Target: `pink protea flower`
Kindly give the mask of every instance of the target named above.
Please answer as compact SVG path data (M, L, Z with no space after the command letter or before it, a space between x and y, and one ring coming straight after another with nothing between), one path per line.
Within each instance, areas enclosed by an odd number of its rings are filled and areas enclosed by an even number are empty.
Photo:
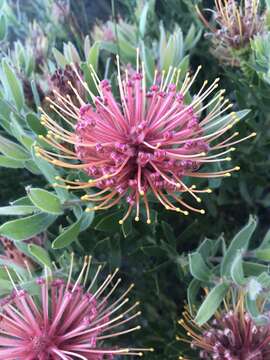
M121 280L115 280L118 269L106 277L101 286L94 290L95 282L102 266L98 268L88 289L85 286L86 280L81 279L89 272L90 261L88 257L76 282L71 281L72 266L67 280L49 277L41 278L36 281L39 291L38 295L32 295L28 292L16 286L7 270L14 287L13 293L1 301L0 330L0 360L70 360L74 359L91 360L99 360L112 359L117 355L133 355L141 356L145 350L152 351L154 349L141 349L110 347L106 345L106 341L139 329L140 325L123 331L122 327L138 316L140 312L135 310L139 303L137 302L126 309L122 310L130 300L126 297L133 286L132 284L116 301L109 303L112 294L118 286Z
M22 267L26 267L33 268L35 265L32 259L27 256L15 246L14 242L5 237L1 236L0 237L0 241L3 245L4 253L0 255L0 259L5 260L5 261ZM37 235L23 242L30 244L31 243L42 246L43 245L46 238L46 234L44 232L43 234Z
M185 185L185 178L207 178L229 176L232 171L239 170L239 166L215 172L198 172L202 165L229 161L228 153L234 150L233 145L243 140L235 140L237 132L223 137L238 121L235 111L229 114L225 112L233 106L223 97L224 91L219 91L207 104L202 104L218 86L218 78L209 87L206 80L191 102L184 100L197 76L200 66L193 76L187 73L182 84L178 84L180 71L171 68L166 76L162 75L160 83L155 82L147 91L144 67L140 70L138 60L136 72L131 78L126 71L124 81L121 76L119 58L118 59L118 81L120 97L119 102L114 96L108 80L99 80L92 68L92 75L100 96L95 96L83 81L82 81L94 104L86 103L82 100L77 91L70 83L82 106L76 107L69 96L64 97L59 93L54 94L58 97L57 103L50 99L52 109L60 116L67 127L63 126L43 110L42 122L49 130L47 137L40 136L57 151L36 148L38 155L58 166L75 170L84 170L89 176L89 181L56 179L60 182L54 185L75 189L98 188L98 192L85 195L82 200L99 203L86 211L108 209L117 204L123 199L129 206L120 223L124 222L135 208L135 221L139 220L141 200L146 210L147 223L151 222L148 198L151 193L166 209L187 215L189 210L204 214L204 210L189 205L180 196L186 192L199 203L201 200L198 194L211 192L210 189L200 190L194 185ZM254 133L247 137L253 137Z
M245 309L244 298L241 293L236 304L232 306L231 302L225 302L224 308L217 312L212 321L200 327L196 324L190 315L188 310L183 313L184 319L179 320L179 324L186 330L190 340L185 339L177 336L177 340L191 343L191 348L198 351L200 359L209 360L265 360L270 359L270 329L269 324L265 325L257 325ZM180 356L179 359L187 359L186 357Z

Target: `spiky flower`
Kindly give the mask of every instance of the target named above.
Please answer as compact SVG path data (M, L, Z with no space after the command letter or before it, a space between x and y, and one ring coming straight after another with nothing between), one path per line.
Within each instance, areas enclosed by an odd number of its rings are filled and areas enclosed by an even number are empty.
M28 256L15 246L14 242L13 242L7 238L2 236L0 236L0 243L2 243L3 247L4 253L0 255L0 259L4 260L9 263L12 263L19 266L23 267L27 267L31 268L34 267L34 263L31 258L28 257ZM31 238L25 241L24 242L28 244L35 244L41 246L43 245L46 237L45 233L38 235Z
M128 23L120 17L118 17L116 25L113 20L109 20L105 23L99 22L96 23L93 29L92 36L95 41L111 42L115 43L117 41L117 37L120 39L118 39L121 43L121 40L125 40L129 42L131 46L136 46L137 42L136 33L136 25ZM117 32L115 31L117 26ZM121 46L121 44L118 45Z
M92 75L100 95L96 97L82 80L82 82L92 99L92 104L83 101L74 87L69 83L80 103L80 107L76 107L69 96L65 97L56 92L57 102L50 99L51 107L60 116L67 127L63 126L43 111L42 122L49 130L47 137L40 137L56 150L36 147L37 155L58 166L75 170L84 170L90 180L56 178L59 182L54 185L78 190L96 188L100 190L95 193L91 192L83 196L82 200L99 203L86 211L112 208L123 199L127 205L127 211L119 223L123 223L135 208L135 220L139 221L141 198L146 211L147 223L151 222L150 217L149 196L154 197L167 209L187 215L189 210L204 214L204 210L194 207L183 200L181 195L186 193L200 203L201 199L198 195L202 193L211 193L210 189L198 190L194 184L186 185L186 178L208 178L229 176L232 171L240 170L238 166L226 170L203 172L199 171L203 165L230 161L229 152L236 149L232 146L244 139L236 140L239 132L224 136L238 120L236 113L225 114L232 105L223 97L224 91L220 91L210 100L203 105L203 101L209 98L218 86L218 78L209 87L206 80L197 94L191 101L187 101L187 95L200 69L200 66L192 77L188 72L182 83L178 81L180 72L171 68L166 76L162 76L160 82L155 82L147 91L144 67L140 72L138 60L136 72L131 78L126 71L126 77L122 78L118 59L118 79L120 99L115 98L108 80L100 81L92 68ZM256 135L252 133L249 137Z
M243 296L241 293L236 304L232 306L232 301L226 302L224 308L216 313L212 321L200 327L193 320L188 311L184 311L184 319L179 320L179 324L185 328L190 339L188 340L177 336L177 340L182 341L188 341L193 349L199 352L199 358L206 360L265 360L270 358L270 328L269 323L265 325L257 325L245 309ZM179 359L186 359L180 355Z
M89 287L86 287L87 276L83 277L89 273L90 258L86 258L83 268L76 281L72 281L72 267L71 265L68 279L54 278L50 275L36 281L37 290L34 295L16 285L7 269L9 275L14 287L13 293L1 301L0 332L1 336L0 349L0 358L7 360L56 360L60 359L67 360L75 359L88 360L99 360L112 359L117 355L133 355L142 356L144 349L122 348L106 345L107 342L122 335L140 329L139 325L126 330L122 328L141 313L136 310L138 302L127 307L128 300L127 295L134 285L131 285L117 300L111 301L111 297L120 284L120 279L116 280L117 268L114 273L108 275L100 286L96 287L96 279L101 269L100 265L96 271Z
M229 62L233 65L238 65L237 59L233 54L233 50L245 50L251 39L253 39L255 35L261 34L264 30L265 26L265 14L260 11L260 0L242 0L240 5L238 0L215 0L216 7L213 16L215 23L211 25L197 7L197 11L201 19L210 31L207 35L211 38L213 45L212 52L220 59L225 62Z
M35 21L32 22L34 23L29 24L29 34L25 42L25 47L29 49L34 56L37 68L40 71L42 71L42 68L46 60L46 56L48 51L48 39L40 25Z
M116 42L116 37L114 27L114 25L112 21L109 21L105 23L99 23L101 22L96 23L93 29L92 35L94 40L97 41Z
M85 88L83 86L77 75L78 72L81 78L84 76L81 70L77 64L76 67L76 73L70 65L66 65L64 69L56 69L52 76L50 77L49 82L51 93L52 94L48 95L57 101L57 96L55 97L54 93L55 91L65 97L69 96L76 105L80 105L78 104L76 95L69 84L70 82L78 93L80 97L84 99L86 94Z
M69 1L63 0L54 0L51 5L51 15L53 20L57 23L64 23L66 18L70 15L70 5Z

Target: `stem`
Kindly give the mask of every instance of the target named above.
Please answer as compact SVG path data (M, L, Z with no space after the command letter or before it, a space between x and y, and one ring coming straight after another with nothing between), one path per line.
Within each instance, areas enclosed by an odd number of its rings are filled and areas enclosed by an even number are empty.
M115 8L115 0L111 0L112 16L114 24L115 33L117 49L117 53L119 57L120 58L121 58L120 53L119 40L118 35L117 22Z

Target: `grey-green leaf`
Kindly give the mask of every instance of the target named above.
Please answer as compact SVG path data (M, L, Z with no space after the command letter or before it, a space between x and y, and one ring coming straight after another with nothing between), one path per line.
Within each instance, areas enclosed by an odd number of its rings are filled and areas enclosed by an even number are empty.
M8 63L6 59L2 59L2 66L3 72L5 76L7 85L8 85L9 91L15 103L18 110L20 111L24 105L24 99L22 87L21 83L13 70Z
M231 268L231 276L233 280L237 285L242 286L246 283L246 280L244 276L243 265L242 257L241 252L238 252L238 253L233 261Z
M50 257L48 253L44 248L39 246L35 244L29 244L28 247L28 249L31 255L37 259L40 263L49 268L52 268L52 265Z
M0 207L0 215L5 215L9 216L14 215L27 215L32 214L37 210L35 206L27 206L20 205L16 206L8 206Z
M4 14L3 13L0 17L0 41L3 41L5 39L6 35L7 25L6 18Z
M80 230L81 222L83 220L79 219L78 221L64 229L64 231L53 241L52 248L55 249L60 249L65 247L69 245L74 241L76 240L79 234Z
M60 51L55 48L54 49L53 47L52 52L56 61L58 65L58 66L64 68L67 64L68 66L68 62L65 57Z
M28 191L28 195L33 204L38 208L44 212L55 214L62 214L62 208L61 203L58 197L54 194L53 193L43 189L37 188L30 188Z
M200 253L199 252L195 252L189 255L189 261L190 271L194 278L199 279L197 280L208 282L212 274L211 275L211 271L204 261Z
M10 158L9 158L5 156L0 156L0 167L11 168L16 168L16 169L20 168L24 168L24 161L17 160Z
M31 216L19 219L9 221L0 226L0 235L4 236L12 240L17 241L25 240L30 238L44 231L55 221L56 217L50 214L39 213L41 214L36 214Z
M26 121L29 127L32 131L38 135L44 135L46 134L46 130L42 124L41 123L39 118L36 114L30 113L26 115Z
M214 120L209 122L207 126L204 128L204 132L206 135L214 132L217 131L222 128L226 127L228 123L232 121L232 116L234 116L238 121L245 117L249 114L250 110L249 109L245 109L234 113L233 115L231 114L227 114Z
M8 157L12 159L22 161L29 160L30 158L30 154L26 152L26 150L21 146L7 139L2 136L0 136L0 152L1 152Z
M195 321L199 326L200 326L207 322L213 315L219 307L227 292L229 288L229 285L225 283L221 283L217 285L216 285L210 292L200 307L196 316Z
M255 217L251 216L250 217L247 225L242 228L235 236L232 241L225 254L221 263L221 276L230 276L231 267L234 260L236 254L238 250L243 250L243 251L247 250L251 237L257 225L257 220Z
M98 65L99 54L100 44L99 42L95 42L91 48L90 48L87 60L88 65L92 65L95 71L97 71Z

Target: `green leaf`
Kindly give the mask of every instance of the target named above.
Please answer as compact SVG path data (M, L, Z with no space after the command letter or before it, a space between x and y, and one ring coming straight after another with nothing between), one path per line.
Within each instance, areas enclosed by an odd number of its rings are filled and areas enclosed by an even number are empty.
M35 163L41 172L48 181L49 183L53 184L55 183L55 179L58 175L59 177L59 172L49 163L45 160L41 158L36 156L33 151L32 155L35 162ZM56 187L54 191L58 194L62 201L65 200L69 199L69 194L67 190L65 189Z
M53 249L61 249L68 246L69 245L74 241L76 240L80 232L80 228L82 219L79 219L79 220L64 229L62 233L53 241L52 246Z
M191 254L189 254L189 263L190 271L193 277L201 281L208 282L212 275L211 271L206 264L203 259L200 253L199 252L195 252Z
M264 289L270 290L270 275L266 272L264 272L257 277L257 281L261 284Z
M146 31L147 17L149 9L150 2L146 2L140 15L139 28L140 34L143 39L144 36Z
M229 288L229 285L225 283L220 283L213 288L207 296L206 298L200 307L198 311L196 316L195 321L199 326L201 326L209 320L213 315L219 307L227 292Z
M10 261L10 259L6 258L8 259L2 258L0 256L0 268L2 272L4 268L7 267L11 270L12 270L11 272L12 274L14 269L14 274L16 277L16 273L21 275L24 276L28 276L26 268L23 268L23 267L19 265L14 262ZM7 275L6 270L4 270L4 271ZM8 279L8 276L7 277Z
M37 109L41 106L40 95L38 89L38 87L35 80L33 78L31 81L31 88L33 95L34 101ZM32 70L30 73L31 74Z
M11 280L5 280L1 279L0 283L0 287L1 295L10 294L13 289L13 286L11 282L9 281Z
M167 222L163 221L162 220L161 224L164 235L166 239L169 243L176 244L176 238L174 234L173 228Z
M267 271L268 271L268 266L252 262L246 262L246 260L243 264L244 273L246 277L253 276L257 276L261 274L262 272Z
M9 203L13 206L17 205L16 206L22 205L25 206L32 206L32 203L28 197L29 196L26 196L22 197L14 201L13 201Z
M23 161L31 159L30 158L30 154L25 151L24 148L17 144L1 136L0 137L0 151L5 155L15 160L19 160Z
M3 13L0 17L0 41L3 41L4 40L6 36L6 32L7 28L6 18L4 14Z
M104 50L109 52L110 53L117 54L117 45L110 42L105 41L101 41L100 46L100 50Z
M32 131L38 135L46 135L46 130L44 126L42 125L41 124L40 119L36 114L30 113L26 115L26 121L29 127Z
M95 212L93 211L91 212L83 212L82 215L82 219L80 228L80 232L84 231L85 230L91 225L93 221L95 216Z
M59 199L56 195L51 192L38 188L30 188L28 191L28 195L33 204L37 207L44 212L48 213L57 214L61 214L63 213L61 203Z
M268 317L261 314L258 308L258 305L256 300L252 300L249 296L246 296L246 308L251 316L258 325L266 325L268 322Z
M261 244L259 247L259 249L262 249L269 248L270 244L270 228L265 235Z
M16 106L19 111L23 108L24 104L24 98L21 83L15 73L12 69L5 58L2 61L2 67L10 93L11 94L13 99Z
M16 169L20 168L24 168L24 162L22 161L17 160L13 159L3 156L0 155L0 167L12 168L16 168Z
M193 318L195 316L194 312L194 308L196 303L197 295L198 295L201 288L201 282L196 279L193 279L190 283L187 290L187 296L189 307L190 314L191 314Z
M141 44L141 56L143 61L145 65L145 71L147 80L149 85L153 82L153 78L155 69L155 62L153 57L150 51L145 45L142 41Z
M14 215L27 215L32 214L37 210L35 206L25 206L20 205L16 206L10 206L0 207L0 215L9 215L7 216Z
M12 240L17 241L25 240L30 238L44 231L55 221L56 217L52 215L40 213L35 215L7 222L0 226L0 235L4 236Z
M199 246L197 250L198 253L200 253L203 259L208 259L212 254L212 250L215 243L215 242L207 238L205 238L201 244Z
M227 114L212 121L208 123L209 124L205 127L204 128L204 132L206 135L217 131L220 129L225 127L228 123L232 121L232 116L231 114ZM234 115L237 119L239 121L250 113L250 110L248 109L244 109L246 110L239 111L234 113Z
M257 220L255 217L251 216L250 215L248 224L241 229L235 236L232 241L225 254L221 263L221 276L230 276L231 266L234 260L235 256L238 250L243 250L243 251L247 250L249 243L251 237L257 225Z
M52 265L50 257L48 253L44 248L39 246L35 244L29 244L28 247L28 249L31 255L36 258L39 262L45 266L46 266L51 269L52 267Z
M240 250L233 261L231 268L231 276L233 280L237 285L241 286L245 285L246 281L245 277L244 276L243 266L242 259L242 255Z
M270 261L270 248L267 248L263 249L258 249L255 251L255 255L257 259L265 261Z
M123 212L121 210L112 213L106 216L102 216L100 222L98 217L96 217L96 220L98 220L98 222L95 221L96 225L94 226L96 230L105 231L105 232L114 233L120 229L119 221L122 217Z
M90 49L87 59L87 64L89 65L91 64L96 72L98 69L98 62L99 56L100 44L99 42L95 42Z
M59 67L65 68L66 65L68 65L68 62L65 57L60 51L55 48L54 49L53 47L52 52L57 63Z

